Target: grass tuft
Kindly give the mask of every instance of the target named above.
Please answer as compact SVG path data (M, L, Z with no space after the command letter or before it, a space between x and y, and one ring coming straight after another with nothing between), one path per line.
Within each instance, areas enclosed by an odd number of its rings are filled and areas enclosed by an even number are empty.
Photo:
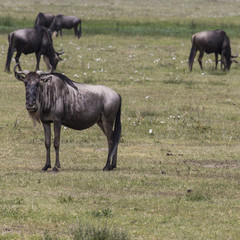
M73 233L73 239L76 240L130 240L130 238L125 232L114 229L115 230L106 227L102 228L89 225L87 225L79 224Z
M186 198L187 201L197 202L202 201L206 201L210 200L210 197L205 195L205 194L200 191L194 191L187 193Z

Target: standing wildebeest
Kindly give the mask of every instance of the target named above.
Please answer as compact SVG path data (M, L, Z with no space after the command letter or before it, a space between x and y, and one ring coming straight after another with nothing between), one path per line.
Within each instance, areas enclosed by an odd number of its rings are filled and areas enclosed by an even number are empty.
M215 53L215 60L216 64L215 68L217 69L218 59L218 54L222 55L221 56L221 64L225 65L224 66L224 69L228 69L229 70L233 61L238 62L232 59L238 56L232 56L231 53L230 41L229 38L223 30L216 30L214 31L205 31L197 33L192 36L192 46L191 51L189 57L189 67L191 72L192 70L193 64L197 51L201 52L199 54L198 61L201 68L202 70L202 59L204 52L208 53L206 54Z
M10 71L10 66L12 58L14 51L18 51L17 52L15 57L16 63L19 63L19 59L22 53L26 54L35 53L36 58L37 62L36 66L36 70L39 70L39 66L41 55L44 55L44 59L48 68L55 70L59 60L62 59L58 56L63 53L58 53L54 50L52 38L47 29L43 27L38 25L33 28L24 29L20 29L10 33L8 36L9 45L8 49L7 58L5 66L5 71ZM19 70L21 70L20 64L18 64Z
M43 125L45 136L46 158L46 163L42 170L45 171L49 168L51 168L50 156L51 134L51 122L54 126L54 146L56 154L56 162L53 171L57 171L60 167L59 154L60 135L61 125L77 130L81 130L86 129L97 123L107 138L108 142L108 156L106 164L103 170L111 170L117 166L117 149L121 134L121 96L108 87L100 85L89 85L73 82L64 75L59 73L44 73L24 71L20 72L16 71L17 64L14 69L14 72L16 79L23 81L25 85L26 97L26 107L31 117L36 121L41 121ZM114 131L113 129L114 121L115 122Z
M49 28L49 30L51 33L51 34L55 31L57 31L57 34L60 30L60 34L62 37L62 30L63 28L68 29L74 28L75 36L76 37L80 38L81 36L81 19L78 18L74 16L56 15L52 23ZM78 26L79 24L79 28L78 30Z
M47 14L40 12L37 16L35 21L35 25L33 26L40 25L44 27L49 28L51 24L52 23L55 16L56 15L51 14Z

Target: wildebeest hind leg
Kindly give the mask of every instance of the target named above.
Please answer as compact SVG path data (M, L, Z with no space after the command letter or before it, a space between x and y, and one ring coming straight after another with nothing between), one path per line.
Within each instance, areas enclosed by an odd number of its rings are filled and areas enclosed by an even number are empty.
M113 130L112 132L113 122L111 121L103 121L101 120L97 123L98 125L106 136L107 137L108 145L108 155L106 164L104 168L103 167L103 171L107 171L111 170L116 167L112 163L111 165L112 148L112 140ZM116 160L114 161L115 154L113 157L113 162L117 163L116 162Z
M61 167L60 165L59 154L60 138L61 126L61 122L57 122L59 121L55 122L54 123L54 149L55 147L56 160L54 168L51 170L55 172L59 170L57 169Z
M199 64L201 69L203 69L202 64L202 60L204 53L205 52L200 52L198 59Z
M117 167L117 149L116 152L113 157L112 162L111 169L112 167L112 169Z

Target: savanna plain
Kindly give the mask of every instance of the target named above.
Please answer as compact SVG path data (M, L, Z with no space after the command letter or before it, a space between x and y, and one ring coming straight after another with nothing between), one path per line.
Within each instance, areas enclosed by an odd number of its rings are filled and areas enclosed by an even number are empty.
M143 239L147 240L160 239L240 239L240 74L240 64L233 63L229 72L214 69L214 56L206 54L203 58L204 71L201 71L196 59L191 74L188 68L188 56L190 51L192 34L202 30L224 29L231 40L232 54L240 53L240 1L173 0L149 1L138 0L100 1L95 0L69 1L38 0L9 1L0 0L0 184L0 239ZM53 41L56 51L64 51L63 60L57 65L57 72L63 73L74 81L90 84L101 84L111 87L122 96L122 135L118 152L118 164L116 170L108 172L102 172L107 156L107 143L105 137L97 126L80 132L63 127L61 135L60 158L62 168L58 173L42 172L45 161L45 153L43 129L40 124L34 126L25 108L25 92L23 84L15 79L13 73L14 60L11 62L11 73L4 72L8 44L7 34L16 29L32 27L36 16L40 11L46 13L73 15L82 19L82 36L79 40L74 37L73 30L65 30L62 37L54 37ZM23 69L34 70L36 57L32 54L20 58ZM42 59L41 69L47 71ZM52 147L52 162L55 155Z

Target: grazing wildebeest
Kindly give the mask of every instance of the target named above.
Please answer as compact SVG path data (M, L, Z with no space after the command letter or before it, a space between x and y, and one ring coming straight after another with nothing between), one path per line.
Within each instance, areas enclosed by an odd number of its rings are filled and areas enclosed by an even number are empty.
M60 32L61 37L62 35L62 29L69 29L74 28L75 36L76 37L80 38L81 36L81 19L77 18L78 17L73 16L57 15L53 20L52 24L50 25L49 30L51 33L51 34L55 31Z
M10 66L12 58L15 50L17 52L15 57L16 63L19 63L19 59L22 53L26 54L35 53L36 58L37 62L36 66L36 70L39 70L39 66L41 55L44 55L44 59L48 68L55 70L59 60L62 59L58 56L64 53L58 53L54 50L52 38L50 34L47 29L43 27L38 25L33 28L21 29L11 32L8 36L9 45L8 49L7 58L5 66L5 71L10 71ZM20 64L18 64L19 70L21 70Z
M56 15L51 14L47 14L40 12L37 16L35 21L35 25L33 26L40 25L44 27L49 28L51 24L52 23L55 16Z
M106 136L108 141L108 155L106 164L103 170L111 170L117 166L117 149L121 134L121 96L108 87L100 85L89 85L73 82L64 75L59 73L44 73L24 71L16 71L17 64L14 69L14 72L16 79L23 81L25 85L26 99L26 107L30 115L34 121L41 121L43 125L45 136L46 158L46 163L42 170L45 171L51 167L50 156L51 134L51 122L54 126L54 146L56 154L56 162L53 171L57 171L60 167L59 154L60 135L61 125L77 130L87 129L97 123L98 125Z
M215 63L216 63L215 67L217 70L218 58L218 54L222 55L221 56L221 68L223 63L224 67L224 69L225 69L229 70L233 61L238 62L232 58L235 58L239 55L233 56L231 55L231 51L230 42L229 38L223 30L216 30L214 31L207 31L199 32L193 35L192 38L192 46L189 57L189 67L191 72L192 70L193 64L197 51L201 52L199 54L198 61L201 68L202 69L202 59L204 52L208 53L206 54L215 53Z

